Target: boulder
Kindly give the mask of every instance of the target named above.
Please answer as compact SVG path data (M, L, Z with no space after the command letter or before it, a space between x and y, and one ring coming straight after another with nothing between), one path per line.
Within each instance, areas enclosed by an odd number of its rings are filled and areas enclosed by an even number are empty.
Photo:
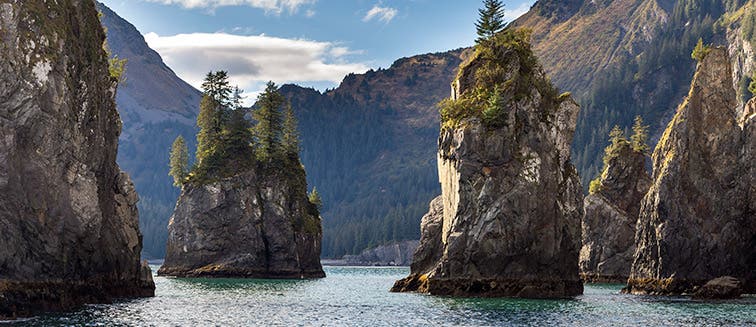
M693 294L693 298L700 299L731 299L740 298L742 291L741 282L736 278L729 276L724 276L713 279L709 281L697 291Z

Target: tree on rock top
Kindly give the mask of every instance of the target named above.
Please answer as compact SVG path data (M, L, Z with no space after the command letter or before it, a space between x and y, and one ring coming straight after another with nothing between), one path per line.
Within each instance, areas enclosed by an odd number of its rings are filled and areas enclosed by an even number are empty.
M188 161L188 149L185 140L180 134L174 141L170 155L170 166L169 175L173 177L175 186L180 186L187 175L189 170Z
M496 34L505 28L507 24L504 20L504 4L499 0L484 0L484 8L479 9L479 18L475 25L476 27L478 38L476 39L476 43L480 44L485 42L490 39Z
M281 111L282 106L285 104L286 100L280 93L274 82L268 82L265 90L258 98L257 104L258 108L253 112L253 116L257 123L255 127L255 132L259 145L257 149L257 159L261 161L268 161L282 153L283 125L283 119Z

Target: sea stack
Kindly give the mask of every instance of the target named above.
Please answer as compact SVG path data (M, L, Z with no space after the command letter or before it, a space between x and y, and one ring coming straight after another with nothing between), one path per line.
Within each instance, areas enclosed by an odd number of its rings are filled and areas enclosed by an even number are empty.
M582 248L580 254L580 270L583 280L587 282L598 282L625 283L629 275L635 249L634 243L635 229L641 201L650 187L651 179L645 167L646 155L634 147L630 141L620 138L607 148L604 169L596 184L584 201L585 212L582 223Z
M690 294L696 292L710 280L728 276L738 279L747 290L753 291L754 275L756 271L756 211L754 205L754 141L756 137L755 118L744 119L744 128L739 127L735 110L737 103L727 51L722 48L712 48L700 61L688 95L667 127L653 154L653 183L642 203L637 227L635 256L626 292L637 294Z
M103 47L105 37L94 2L89 0L45 1L40 0L8 1L0 1L0 158L0 319L23 317L46 311L67 310L86 303L106 303L114 298L152 296L155 288L149 267L140 261L141 241L136 203L138 198L128 175L121 171L116 162L117 144L121 124L114 100L118 79L109 73L108 58Z
M281 170L269 169L265 170L251 169L213 183L199 185L185 184L169 224L169 235L165 262L158 272L159 275L183 277L297 278L317 278L325 276L320 263L321 240L322 236L321 221L317 207L308 201L304 171L300 166L298 173L292 176Z
M181 137L175 141L171 155L171 173L176 184L183 187L169 224L166 260L157 273L164 276L191 277L285 278L290 279L325 277L320 260L322 234L320 211L321 200L315 189L308 197L305 170L299 159L299 139L293 111L272 81L259 97L252 114L256 122L254 126L248 118L248 110L237 101L230 101L227 72L209 73L206 79L199 117L198 149L194 168L188 171L186 148Z
M392 291L416 291L435 295L501 297L558 298L582 294L583 286L578 270L578 254L580 247L580 226L583 213L581 184L576 170L570 161L570 148L579 108L569 94L557 94L531 50L526 32L508 28L490 40L477 46L474 54L461 65L457 78L452 85L452 98L442 103L442 126L439 140L438 163L442 195L432 202L430 212L423 218L421 242L415 254L409 277L396 282Z

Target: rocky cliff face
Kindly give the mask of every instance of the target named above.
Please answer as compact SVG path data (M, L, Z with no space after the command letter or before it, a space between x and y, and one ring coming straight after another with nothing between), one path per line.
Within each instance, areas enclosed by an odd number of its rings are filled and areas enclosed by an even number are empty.
M438 158L439 176L443 195L432 203L431 210L423 219L421 243L415 255L410 276L396 283L393 291L417 291L440 295L467 296L566 297L582 293L582 283L578 274L578 253L580 246L580 220L583 214L582 191L577 173L570 161L570 145L580 107L568 96L558 96L537 85L549 85L545 74L537 64L531 67L528 59L508 48L494 49L494 53L503 53L502 72L516 84L520 78L531 82L525 94L504 94L502 98L513 100L504 105L502 127L488 127L478 118L465 118L455 126L444 125L440 133ZM479 68L488 64L477 52L468 63L464 64L453 86L452 98L457 99L473 89Z
M698 66L689 94L668 126L653 155L654 169L653 183L642 204L636 237L636 252L626 292L635 293L666 294L691 293L711 279L722 276L732 276L752 284L756 262L753 258L756 230L756 215L753 210L753 156L749 149L753 148L753 121L747 122L745 130L739 127L736 118L737 101L733 87L731 67L726 49L714 48Z
M321 240L322 236L321 220L316 206L307 200L304 172L295 176L287 176L281 171L265 171L253 169L220 181L202 185L188 184L184 186L168 228L169 232L166 259L158 274L162 275L186 277L314 278L325 276L320 263Z
M641 201L650 187L651 179L645 168L645 154L633 150L631 143L621 143L607 163L606 168L601 177L601 185L600 190L587 196L584 201L585 212L582 223L582 248L580 254L580 268L583 279L590 282L625 282L629 275L635 249L634 244L635 228Z
M28 315L45 310L64 310L86 303L106 302L115 297L151 296L155 292L149 268L140 262L141 236L138 226L137 195L129 178L116 164L117 141L121 125L115 106L116 80L109 76L107 57L102 47L105 37L93 2L85 0L57 1L20 1L2 0L0 4L0 176L0 224L3 233L0 239L0 319Z

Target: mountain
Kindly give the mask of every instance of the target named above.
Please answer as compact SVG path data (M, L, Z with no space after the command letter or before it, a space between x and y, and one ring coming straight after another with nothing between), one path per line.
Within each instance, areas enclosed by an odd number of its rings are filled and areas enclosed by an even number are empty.
M555 85L564 91L571 91L581 108L572 149L572 160L580 173L584 188L599 172L609 130L616 124L628 130L637 114L650 124L651 142L653 147L688 89L695 66L691 51L699 39L727 47L732 63L733 80L739 92L739 108L749 95L747 90L754 61L753 41L756 37L756 14L753 0L539 0L526 15L513 22L513 26L531 28L534 50ZM309 184L317 187L325 202L323 256L330 257L359 253L364 249L391 242L419 238L419 222L430 200L440 193L437 177L436 156L439 116L435 104L447 96L458 65L466 51L459 50L400 59L389 68L346 76L337 88L323 92L287 84L280 89L292 102L299 119L303 142L301 158L307 169ZM138 30L101 5L111 48L119 57L129 59L126 82L119 90L117 100L124 122L118 161L131 175L139 192L146 257L163 257L167 220L172 213L178 192L167 175L168 150L173 139L180 134L194 147L195 131L194 121L200 94L175 76L155 52L148 48Z
M112 53L122 59L126 59L125 79L119 86L116 99L117 105L123 124L123 130L119 139L118 163L132 177L139 195L140 226L144 234L144 256L148 258L160 258L164 256L167 237L167 222L173 211L180 190L173 186L173 180L168 175L168 163L170 147L176 136L181 135L187 140L191 154L196 146L196 119L201 93L178 77L163 61L157 52L149 48L142 35L135 27L104 5L98 3L98 8L102 14L101 20L107 31L107 41Z
M628 129L636 115L641 115L650 125L654 144L677 105L686 94L695 66L690 54L698 40L728 46L733 60L733 78L743 99L747 99L748 73L753 63L753 51L748 43L753 36L753 1L739 0L604 0L565 1L542 0L536 2L530 11L512 23L514 26L532 29L535 50L557 86L575 94L582 107L573 146L574 158L584 185L600 173L602 152L609 130L615 125Z
M419 221L427 207L427 203L440 193L436 170L436 142L439 131L439 121L436 103L448 95L450 82L453 78L465 52L459 49L453 51L409 57L398 60L389 68L348 75L337 88L323 93L293 85L284 85L280 91L290 100L299 120L302 139L302 161L307 169L309 185L316 186L325 204L322 213L324 230L323 257L340 257L345 254L359 253L364 249L394 241L419 239Z

